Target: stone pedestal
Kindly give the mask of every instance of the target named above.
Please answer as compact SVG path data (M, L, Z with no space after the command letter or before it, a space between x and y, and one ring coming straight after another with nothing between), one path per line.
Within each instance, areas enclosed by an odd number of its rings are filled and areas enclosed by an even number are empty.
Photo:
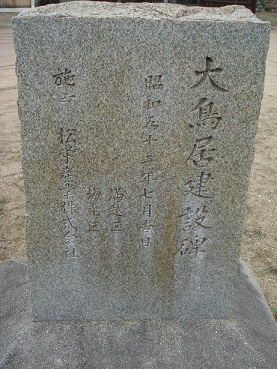
M52 322L32 322L30 291L31 287L28 279L26 260L9 260L0 269L0 369L55 369L123 369L181 369L276 369L277 326L258 286L245 262L240 262L235 282L230 316L228 320L215 320L165 321L160 320L152 321Z

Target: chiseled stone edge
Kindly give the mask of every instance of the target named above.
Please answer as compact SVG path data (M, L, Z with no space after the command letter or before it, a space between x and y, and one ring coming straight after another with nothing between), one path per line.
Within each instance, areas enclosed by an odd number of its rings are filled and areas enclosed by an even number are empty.
M177 4L149 3L117 3L101 2L79 1L71 1L58 4L53 4L31 10L21 12L18 16L19 18L26 17L46 16L63 17L91 17L108 18L112 17L131 18L161 19L166 18L177 19L183 21L209 21L234 22L270 23L259 20L249 9L247 9L243 6L234 5L214 8L208 7L189 7Z

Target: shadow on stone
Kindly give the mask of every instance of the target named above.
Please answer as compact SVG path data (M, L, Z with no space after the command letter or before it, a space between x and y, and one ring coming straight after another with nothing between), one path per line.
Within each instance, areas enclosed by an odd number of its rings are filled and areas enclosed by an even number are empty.
M277 339L277 326L258 286L244 260L240 262L239 271L235 286L235 292L232 304L232 313L228 320L168 321L134 321L120 322L116 321L82 322L32 322L29 283L27 273L27 264L25 260L14 259L5 262L0 269L0 333L0 369L35 369L39 368L72 369L82 368L97 369L120 369L125 368L150 369L177 369L181 368L192 369L276 369L277 355L276 351Z

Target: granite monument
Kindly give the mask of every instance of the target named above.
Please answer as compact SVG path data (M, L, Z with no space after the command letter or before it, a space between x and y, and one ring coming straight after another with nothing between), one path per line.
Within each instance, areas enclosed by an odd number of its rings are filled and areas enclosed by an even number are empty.
M254 152L254 140L262 95L270 27L243 7L208 8L186 7L168 4L137 4L70 2L21 13L13 22L17 57L16 65L19 91L18 105L22 125L23 165L27 203L27 244L33 303L33 320L179 320L204 318L227 319L230 315L230 303L237 271L250 171Z

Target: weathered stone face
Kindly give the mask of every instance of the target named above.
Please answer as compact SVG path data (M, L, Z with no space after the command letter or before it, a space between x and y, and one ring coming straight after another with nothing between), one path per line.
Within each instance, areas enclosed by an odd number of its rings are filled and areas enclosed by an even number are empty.
M214 318L226 318L229 314L229 304L233 277L236 273L250 169L254 150L254 140L262 95L265 64L269 35L269 24L260 21L243 7L209 8L194 8L165 4L122 4L77 2L50 6L23 13L14 20L19 96L19 112L22 123L23 161L27 202L27 243L33 292L33 311L35 320L65 319L108 320Z

